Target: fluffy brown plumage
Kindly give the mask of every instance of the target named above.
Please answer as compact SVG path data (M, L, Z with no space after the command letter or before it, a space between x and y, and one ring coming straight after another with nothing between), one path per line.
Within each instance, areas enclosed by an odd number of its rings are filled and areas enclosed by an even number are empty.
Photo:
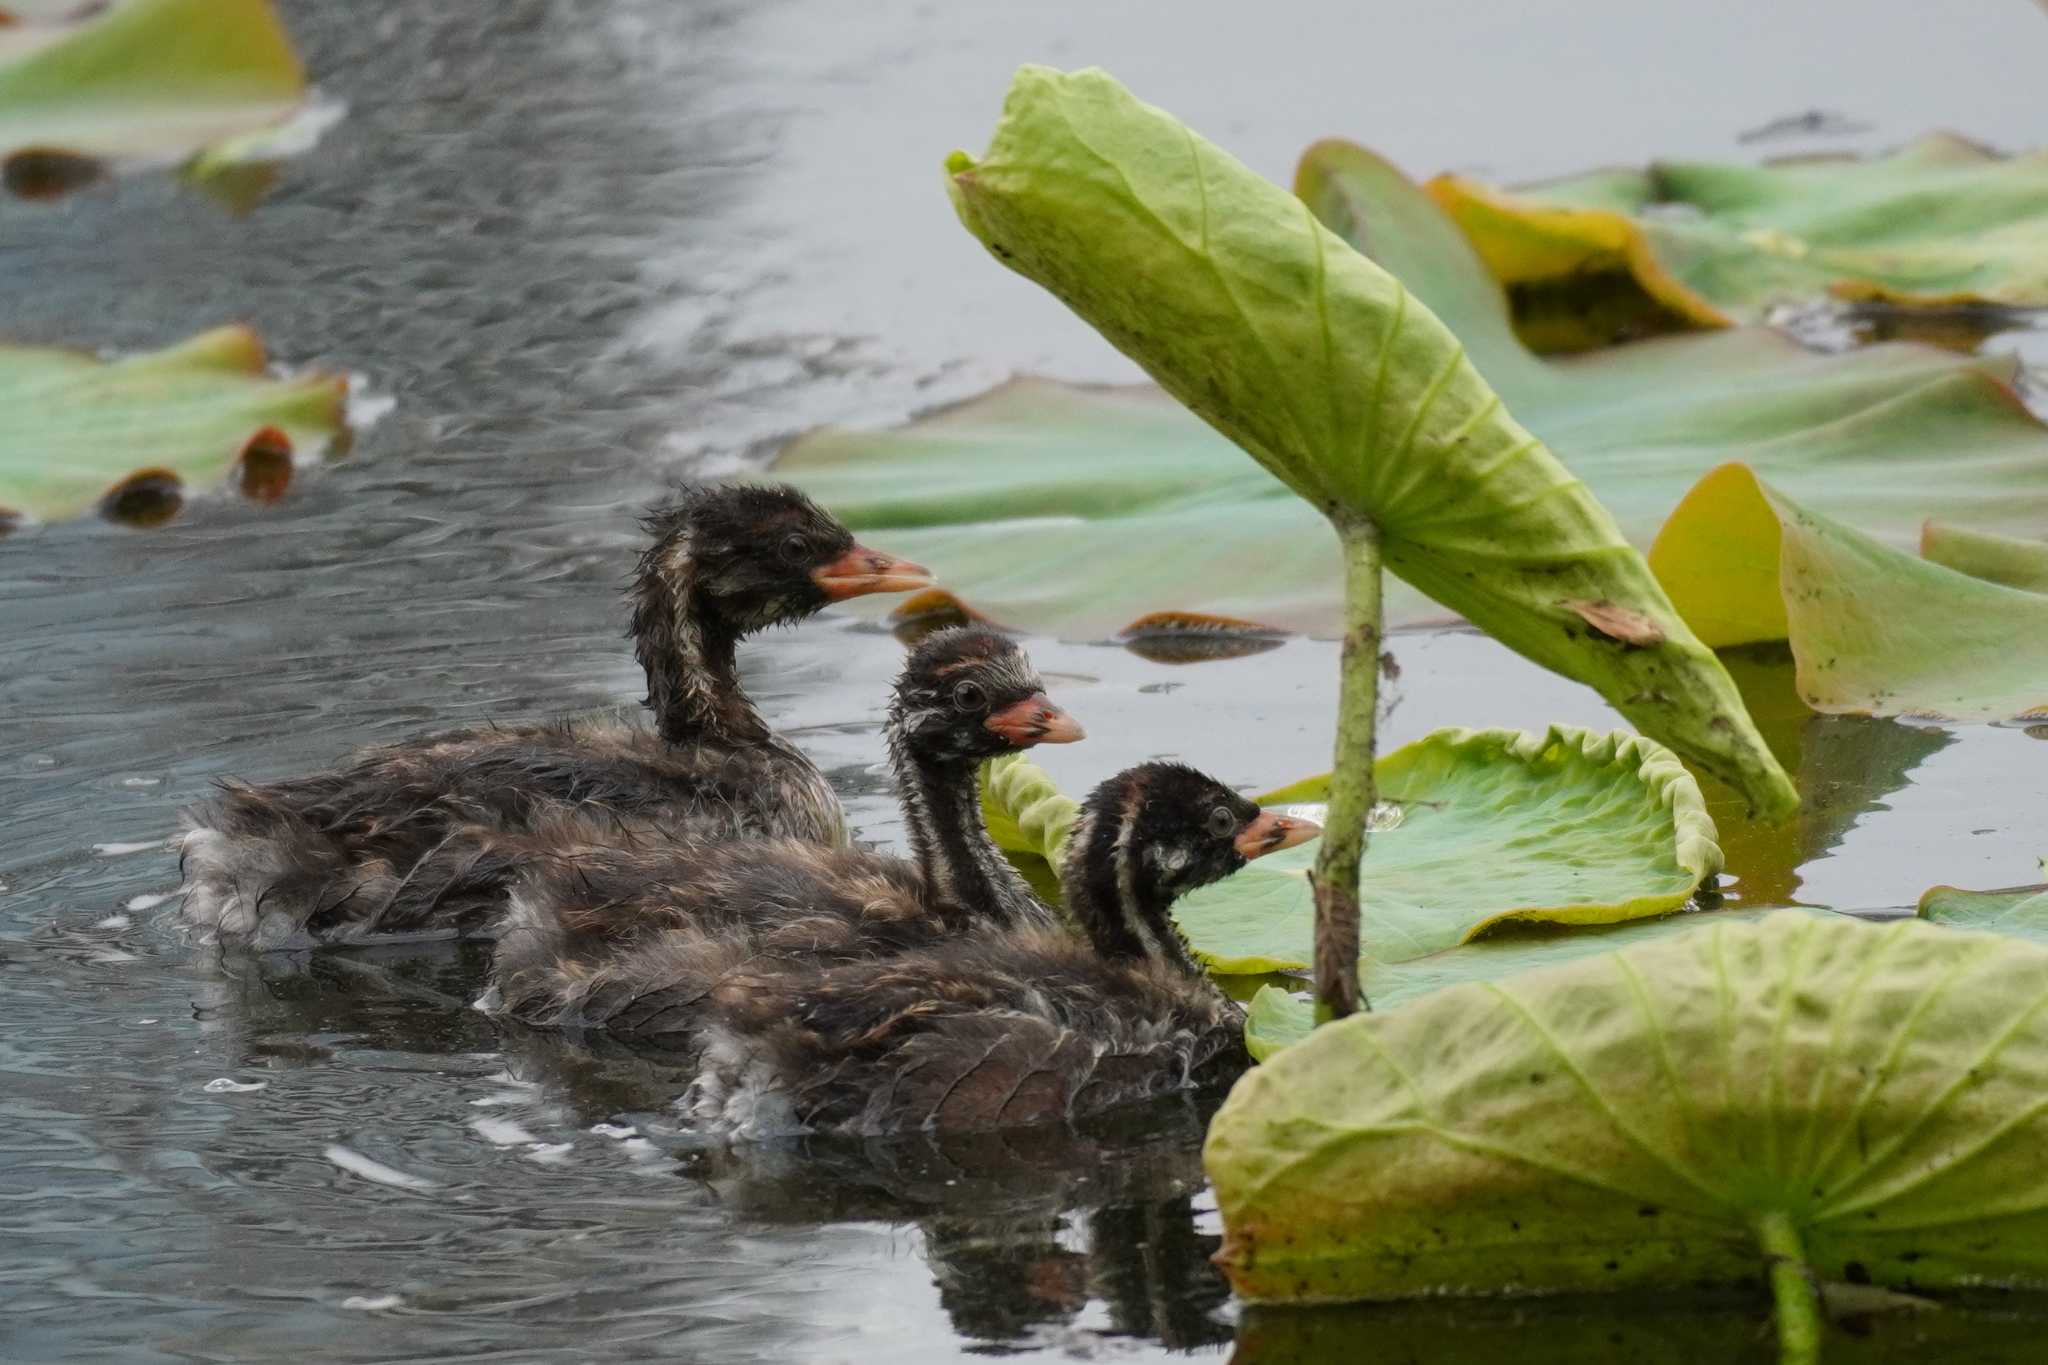
M528 835L481 840L487 856L526 868L511 898L493 975L516 1013L571 960L594 961L671 929L735 930L756 935L764 950L824 958L856 957L932 941L977 920L1012 925L1053 923L1054 916L989 840L981 818L977 774L982 761L1044 743L1080 739L1081 728L1047 699L1043 684L1021 649L1001 635L981 628L931 634L911 652L894 686L885 734L916 860L787 840L732 841L665 837L624 837L612 828L592 836L577 823Z
M741 1137L821 1129L859 1134L996 1127L1075 1118L1130 1102L1227 1078L1244 1065L1241 1015L1188 956L1169 915L1174 898L1231 873L1250 858L1310 836L1315 826L1267 813L1191 768L1155 762L1120 774L1091 793L1075 826L1061 875L1068 911L1085 938L1052 926L937 921L928 936L897 950L847 928L858 918L828 908L821 893L781 920L689 921L652 932L608 955L528 960L523 975L499 979L501 1009L529 1022L603 1034L609 1039L694 1058L697 1074L683 1107L705 1126Z
M611 722L543 721L443 732L361 751L331 771L264 785L225 781L216 797L187 811L182 846L185 921L203 936L265 946L488 932L499 915L512 866L484 837L494 831L526 831L574 818L585 829L657 829L844 842L843 812L824 777L805 756L770 731L738 685L735 654L739 639L768 625L802 619L836 598L915 587L928 580L920 568L857 545L843 526L798 492L785 487L692 487L645 519L651 541L635 576L631 633L647 678L653 731Z

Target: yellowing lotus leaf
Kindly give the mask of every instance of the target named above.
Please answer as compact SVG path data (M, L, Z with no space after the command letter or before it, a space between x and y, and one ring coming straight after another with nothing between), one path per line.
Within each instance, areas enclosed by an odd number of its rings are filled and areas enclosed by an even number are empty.
M2005 157L1952 135L1935 134L1879 158L1808 157L1760 166L1663 162L1642 170L1612 170L1504 191L1452 174L1432 180L1427 189L1461 226L1498 279L1522 290L1569 289L1583 299L1625 284L1640 292L1649 312L1708 327L1758 319L1776 301L1826 294L1913 306L2048 306L2048 152Z
M77 18L0 28L0 174L9 190L30 197L52 197L96 179L105 169L168 165L287 120L300 110L306 97L304 71L269 0L124 0L105 6L83 6Z
M1680 502L1651 551L1650 562L1683 615L1704 640L1716 646L1787 638L1795 656L1799 694L1814 709L1828 713L1907 716L1977 721L2048 716L2048 596L1990 583L1899 551L1851 527L1801 507L1743 464L1714 469Z
M1536 437L1519 425L1473 366L1458 338L1393 276L1324 227L1305 206L1096 70L1069 74L1029 66L1017 73L987 155L951 157L948 183L963 223L1003 262L1048 288L1158 379L1162 386L1355 540L1372 526L1388 569L1531 659L1596 688L1634 723L1717 775L1774 818L1797 805L1790 783L1763 746L1720 662L1693 638L1609 514Z
M148 523L175 512L186 487L206 488L235 473L244 492L265 501L282 494L295 462L319 455L345 434L346 378L311 372L280 379L267 374L261 344L249 328L229 326L202 333L172 348L108 361L62 348L0 346L0 528L25 520L57 520L99 507L122 519Z
M2038 1155L2048 1136L2048 947L1906 921L1880 926L1838 916L1779 913L1751 923L1724 923L1502 980L1441 990L1401 1008L1331 1023L1242 1078L1211 1125L1204 1158L1227 1229L1219 1260L1245 1299L1294 1302L1757 1283L1772 1268L1911 1291L1969 1285L2048 1286L2048 1173Z

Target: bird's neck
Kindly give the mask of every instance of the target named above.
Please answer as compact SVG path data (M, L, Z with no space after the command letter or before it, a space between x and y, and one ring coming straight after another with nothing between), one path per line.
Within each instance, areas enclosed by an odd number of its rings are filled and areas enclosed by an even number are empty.
M676 543L651 551L642 567L633 621L637 657L646 674L648 691L644 704L653 712L655 728L665 740L680 744L706 740L733 743L760 743L769 737L768 728L739 683L735 654L742 633L711 609L697 588L686 544Z
M1099 957L1115 962L1162 961L1196 977L1203 974L1174 927L1170 915L1171 898L1139 864L1140 854L1129 836L1130 824L1090 811L1073 826L1060 876L1066 911L1086 936Z
M892 723L889 739L892 764L917 867L932 895L960 906L984 921L1006 924L1052 923L1054 917L990 838L981 814L977 761L967 759L922 763L910 754L899 729Z

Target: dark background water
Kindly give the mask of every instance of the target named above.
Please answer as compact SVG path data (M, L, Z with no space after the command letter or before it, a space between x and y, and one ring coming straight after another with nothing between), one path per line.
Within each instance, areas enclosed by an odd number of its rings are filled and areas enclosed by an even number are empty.
M2038 76L2048 19L2018 0L1934 20L1912 3L1725 6L1684 16L1621 2L1495 6L692 3L294 3L283 8L319 85L349 112L254 215L236 221L162 177L125 181L47 208L0 201L0 327L19 340L143 349L229 319L255 322L281 361L343 366L393 406L341 465L304 476L278 507L212 500L150 534L82 521L0 542L0 1359L66 1359L950 1359L973 1349L1116 1358L1226 1349L1238 1318L1204 1259L1217 1227L1199 1172L1200 1106L1173 1104L1082 1134L1020 1134L950 1144L700 1151L661 1121L668 1077L497 1030L468 1008L477 964L451 953L264 961L193 953L164 927L174 812L218 774L281 775L428 725L625 703L638 694L617 600L637 507L678 474L743 467L817 421L880 421L973 392L1017 368L1109 380L1131 372L1046 298L991 266L950 220L935 168L952 144L981 142L1015 62L1101 63L1277 178L1316 136L1354 135L1421 173L1452 166L1517 177L1662 154L1747 155L1742 130L1818 106L1867 123L1853 138L1771 145L1877 147L1935 125L2018 144L2042 139ZM1990 886L2034 879L2044 746L2016 729L1935 730L1806 716L1780 657L1737 660L1756 711L1816 802L1800 827L1764 840L1726 822L1736 900L1896 910L1935 880ZM1096 737L1047 761L1071 789L1152 753L1176 753L1253 788L1326 767L1334 653L1301 640L1255 658L1177 668L1099 645L1034 642L1033 654ZM829 617L748 650L747 676L775 720L821 756L870 839L898 833L879 771L878 710L899 646L875 627ZM1398 640L1403 676L1390 744L1443 724L1607 723L1599 701L1466 634ZM1746 1303L1713 1315L1472 1321L1444 1338L1441 1358L1491 1359L1503 1339L1627 1342L1635 1358L1750 1354L1758 1318ZM1428 1360L1442 1324L1409 1316L1245 1323L1247 1352Z

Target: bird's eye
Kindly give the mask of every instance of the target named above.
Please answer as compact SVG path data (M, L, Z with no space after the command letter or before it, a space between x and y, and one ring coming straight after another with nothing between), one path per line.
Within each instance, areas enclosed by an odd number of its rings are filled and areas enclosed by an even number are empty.
M803 535L794 533L785 537L780 546L781 557L788 564L801 564L810 558L810 544Z
M955 686L952 693L952 701L956 709L964 713L982 711L986 705L986 694L980 685L971 681L962 681Z
M1206 824L1207 832L1212 836L1219 839L1232 837L1237 833L1239 822L1236 816L1227 806L1216 806L1209 814Z

